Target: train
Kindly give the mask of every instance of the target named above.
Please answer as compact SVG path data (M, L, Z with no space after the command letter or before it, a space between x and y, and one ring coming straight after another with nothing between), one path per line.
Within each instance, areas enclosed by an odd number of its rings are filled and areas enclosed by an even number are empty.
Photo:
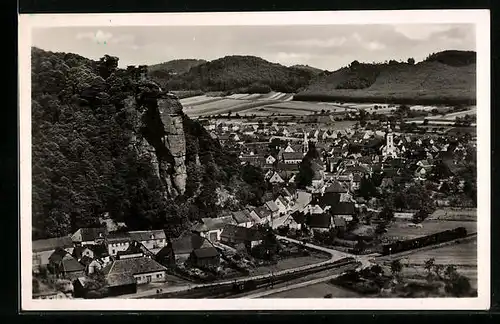
M406 251L423 247L466 237L468 233L465 227L457 227L457 228L449 230L442 231L437 233L425 236L407 240L402 241L398 241L388 244L383 245L382 250L382 255L388 255Z

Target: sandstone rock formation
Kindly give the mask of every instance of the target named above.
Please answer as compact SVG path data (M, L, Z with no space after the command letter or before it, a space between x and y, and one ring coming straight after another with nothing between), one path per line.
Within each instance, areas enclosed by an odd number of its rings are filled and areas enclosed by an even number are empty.
M134 106L134 111L137 116L135 125L133 125L134 131L132 143L140 156L150 160L156 174L159 178L164 186L165 192L165 198L174 198L185 193L187 174L185 162L186 158L186 141L183 126L183 117L182 106L178 100L163 92L159 89L152 88L147 85L139 88L140 90L136 98L128 98L125 105L129 107Z

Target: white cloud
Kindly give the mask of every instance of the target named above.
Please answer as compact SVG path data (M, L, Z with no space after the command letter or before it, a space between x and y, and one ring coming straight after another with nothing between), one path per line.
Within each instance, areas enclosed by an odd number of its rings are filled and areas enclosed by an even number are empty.
M97 42L98 43L102 43L107 42L113 37L112 33L109 33L98 30L98 31L94 33L90 32L78 33L76 36L77 39L89 39Z
M386 48L386 46L380 42L372 41L365 45L369 50L381 50Z
M446 31L452 28L450 25L446 25L444 24L440 25L438 24L434 25L414 24L410 24L404 25L398 25L394 26L396 31L402 34L408 38L416 40L425 40L434 33L439 32Z
M130 43L134 41L135 37L134 35L128 34L124 34L114 37L113 36L110 40L111 43Z
M336 38L324 39L309 39L293 41L288 41L278 42L275 44L280 45L303 46L307 47L326 48L335 47L339 47L346 43L347 40L346 37L334 37Z

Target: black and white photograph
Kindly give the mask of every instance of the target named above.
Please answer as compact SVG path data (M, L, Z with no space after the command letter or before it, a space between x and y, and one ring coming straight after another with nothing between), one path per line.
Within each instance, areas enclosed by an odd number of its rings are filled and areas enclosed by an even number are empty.
M489 108L489 12L479 10L433 11L310 12L75 15L20 15L21 244L22 309L72 310L187 309L382 309L405 308L442 309L461 308L485 309L489 308L489 180Z

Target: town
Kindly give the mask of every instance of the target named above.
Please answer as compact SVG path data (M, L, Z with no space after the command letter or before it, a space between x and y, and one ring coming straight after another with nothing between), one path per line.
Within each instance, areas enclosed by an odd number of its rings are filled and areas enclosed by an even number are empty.
M161 229L133 231L105 214L100 217L101 227L81 228L69 236L33 241L33 299L126 297L130 298L174 298L178 296L235 296L239 295L281 297L296 284L330 276L332 270L337 271L330 285L322 284L322 297L379 296L384 293L393 296L443 295L468 296L476 287L476 161L476 130L468 116L466 126L458 118L450 123L426 122L417 125L410 121L396 122L386 117L367 119L359 109L357 114L340 114L336 117L323 110L321 118L315 113L301 121L296 118L241 116L198 117L198 121L228 154L235 154L244 168L264 180L264 204L237 209L229 206L214 218L203 218L178 237L171 238ZM293 292L292 297L309 296L306 287ZM410 109L404 105L392 105L394 114ZM463 265L444 250L455 255L464 253ZM374 273L383 274L376 280L372 279ZM432 275L436 277L432 282L427 278Z

